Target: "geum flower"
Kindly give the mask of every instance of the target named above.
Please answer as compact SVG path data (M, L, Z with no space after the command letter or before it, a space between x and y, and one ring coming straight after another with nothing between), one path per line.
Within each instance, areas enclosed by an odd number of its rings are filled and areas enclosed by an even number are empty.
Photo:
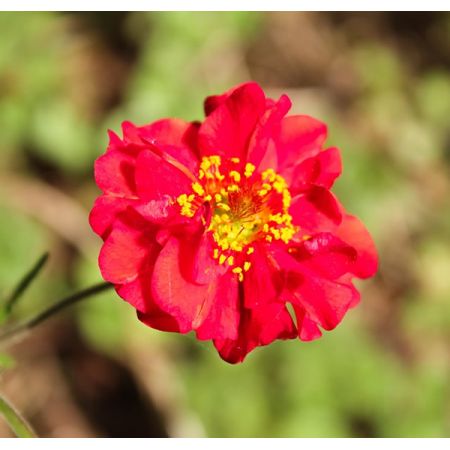
M241 362L251 350L279 339L299 338L306 341L321 337L321 329L330 330L337 326L347 311L359 302L359 294L352 283L352 277L367 278L376 273L377 257L372 239L360 220L346 212L330 189L341 172L341 160L338 148L323 149L327 131L324 123L305 115L285 116L292 104L285 94L277 101L267 98L258 84L251 82L236 87L222 95L207 98L205 102L206 117L202 123L191 123L178 119L164 119L140 128L128 122L123 123L123 140L111 132L108 150L95 162L95 179L103 193L96 201L90 216L91 228L105 240L99 256L99 265L104 279L114 284L119 295L136 309L139 319L149 326L160 330L184 333L194 330L198 339L213 341L222 358L231 363ZM294 318L286 306L289 302Z

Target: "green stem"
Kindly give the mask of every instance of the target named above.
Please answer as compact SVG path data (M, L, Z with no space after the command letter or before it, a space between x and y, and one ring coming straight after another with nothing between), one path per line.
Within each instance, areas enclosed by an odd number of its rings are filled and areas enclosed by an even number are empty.
M44 253L30 270L20 281L10 296L5 303L5 311L8 316L11 313L14 306L21 296L36 277L44 266L48 259L49 255L48 253Z
M35 433L33 432L31 428L27 423L6 399L0 396L0 415L2 415L7 423L10 427L16 436L20 438L31 438L36 437Z
M0 334L0 343L3 344L11 341L29 331L63 309L76 303L84 299L114 287L109 283L99 283L95 285L57 301L56 303L22 324L16 326Z

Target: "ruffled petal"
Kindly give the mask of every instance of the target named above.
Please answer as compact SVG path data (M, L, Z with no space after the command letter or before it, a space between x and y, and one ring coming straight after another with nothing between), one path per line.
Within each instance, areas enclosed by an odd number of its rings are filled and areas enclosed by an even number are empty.
M265 97L264 93L257 83L246 83L237 89L209 114L200 127L198 138L198 143L201 155L217 155L228 158L234 157L238 157L245 160L250 139L255 129L256 125L265 111Z
M238 339L218 339L214 340L214 344L220 355L226 361L233 364L243 361L248 353L258 346L262 346L267 345L277 339L294 339L297 335L297 331L294 323L284 304L276 302L275 303L265 304L250 310L245 308L241 315L241 320L239 328L239 335Z
M158 147L163 149L169 154L185 166L192 172L196 173L199 162L196 148L197 140L197 136L199 125L194 123L186 122L180 119L162 119L151 124L144 126L138 128L138 134L144 142L149 142Z
M100 157L96 160L94 166L95 180L98 186L103 192L117 196L124 197L136 197L136 188L134 179L135 165L135 158L121 151L111 150Z
M322 151L316 155L303 161L295 167L292 172L292 178L290 181L290 191L293 196L301 192L307 190L312 184L330 189L334 183L335 179L340 176L342 169L342 163L339 150L336 148L331 148Z
M331 280L335 280L353 269L357 256L355 249L330 233L318 233L309 239L305 240L299 246L290 248L292 256L303 265L323 277Z
M209 281L210 283L201 285L192 283L183 276L187 269L183 266L185 263L180 256L180 241L176 238L172 236L167 242L157 258L152 278L152 295L158 307L175 318L181 332L187 332L200 327L209 314L218 291L218 278Z
M296 283L290 287L298 304L304 308L307 314L308 318L327 330L332 330L340 323L352 303L354 295L354 290L352 286L331 281L314 275L303 269L295 274L291 274L291 282Z
M154 234L150 229L144 230L138 230L116 223L116 225L109 235L103 245L99 255L99 265L102 275L105 280L115 284L123 284L134 280L139 274L147 269L148 263L154 253L158 251L158 247L152 238Z
M289 212L293 219L294 224L300 226L302 232L309 234L328 231L333 232L342 221L342 217L343 209L334 195L326 189L318 186L314 186L305 193L293 198Z
M250 309L276 300L282 288L282 279L270 262L267 257L264 250L256 244L254 253L248 257L251 266L248 272L246 272L243 284L244 290L244 303L245 307Z
M294 302L293 307L296 315L297 321L298 334L299 338L303 341L311 341L319 338L323 335L316 323L310 319L308 317L304 308Z
M263 164L263 168L259 168L260 164L269 148L270 143L272 146L273 150L275 150L273 143L273 137L279 133L281 121L291 107L291 102L286 95L282 95L279 100L269 107L257 125L249 144L247 160L260 170L266 170L267 163ZM272 159L270 167L275 170L277 169L276 159L272 157Z
M164 200L168 198L176 199L180 195L190 191L192 181L179 169L154 153L148 149L139 154L136 163L136 184L139 197L144 200Z
M200 325L196 329L197 338L201 340L218 339L236 339L238 335L238 329L240 314L240 310L238 300L238 282L236 276L229 272L218 278L217 287L215 298L210 308L208 313Z
M97 198L91 211L89 217L89 222L94 232L105 240L111 230L111 227L115 220L119 217L121 213L125 212L128 207L136 204L136 200L125 198L116 197L105 195L103 195Z
M284 118L281 123L281 130L276 142L278 157L279 171L284 176L284 170L318 153L326 139L327 135L327 128L325 124L313 118L306 115L295 115Z
M378 268L378 257L374 241L364 225L357 217L347 214L346 214L340 226L336 231L336 235L355 249L357 253L357 259L352 270L355 275L360 278L367 278L373 276L376 272Z

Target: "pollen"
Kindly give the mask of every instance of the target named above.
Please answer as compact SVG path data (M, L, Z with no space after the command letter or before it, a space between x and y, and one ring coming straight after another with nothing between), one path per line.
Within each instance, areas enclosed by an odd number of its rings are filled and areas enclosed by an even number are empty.
M244 174L244 175L246 178L250 178L254 171L255 171L256 167L251 163L246 163Z
M291 197L287 184L283 177L270 168L258 173L254 164L247 162L243 168L240 159L236 157L226 159L216 155L202 157L197 179L191 186L191 192L182 193L176 200L181 215L191 218L199 217L205 227L205 232L210 234L213 244L212 256L221 265L226 264L241 283L252 264L246 258L255 251L255 244L269 245L276 240L287 245L300 229L292 224L292 218L289 212Z

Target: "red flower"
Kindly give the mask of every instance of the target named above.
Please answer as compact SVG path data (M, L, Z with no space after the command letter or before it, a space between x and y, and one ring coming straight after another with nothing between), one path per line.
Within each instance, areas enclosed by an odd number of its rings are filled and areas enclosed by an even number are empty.
M98 259L103 278L114 284L119 295L136 308L139 319L149 326L160 330L184 333L194 330L198 339L213 341L222 358L231 363L241 362L252 349L279 339L313 340L321 335L320 328L330 330L336 327L348 309L359 303L359 294L351 282L353 277L366 278L376 273L377 257L373 241L362 223L355 217L348 214L329 189L341 172L341 159L337 148L323 148L326 137L326 125L304 114L284 117L292 104L284 94L278 101L268 99L257 83L245 83L222 95L207 98L205 102L206 119L201 123L190 123L177 119L164 119L140 128L126 121L123 125L123 140L111 132L108 150L95 162L95 179L103 193L96 201L90 216L91 227L105 240ZM290 302L297 317L295 322L286 306Z

